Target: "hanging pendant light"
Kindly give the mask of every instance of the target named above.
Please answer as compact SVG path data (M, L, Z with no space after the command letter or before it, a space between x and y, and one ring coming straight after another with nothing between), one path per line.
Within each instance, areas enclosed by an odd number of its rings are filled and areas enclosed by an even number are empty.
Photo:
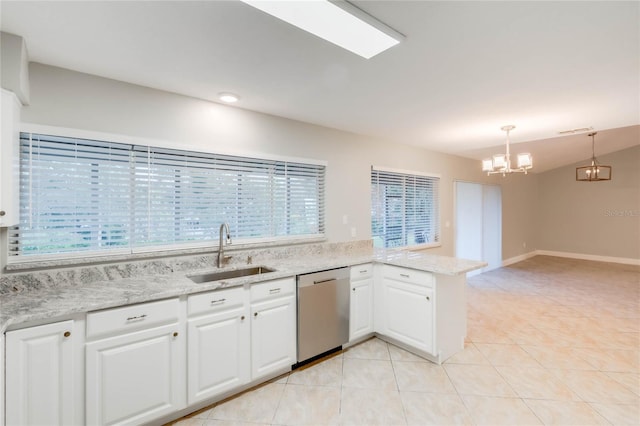
M511 168L510 151L510 147L509 132L516 127L513 125L507 125L500 128L507 133L506 144L506 154L496 154L491 158L482 160L482 170L488 174L486 175L501 174L504 176L511 173L522 173L527 174L528 170L532 168L532 158L530 153L518 153L516 159L516 168Z
M611 174L612 170L611 166L602 165L598 163L595 154L595 136L598 132L594 132L587 135L592 137L592 153L591 164L587 166L577 167L576 170L576 181L604 181L611 180Z

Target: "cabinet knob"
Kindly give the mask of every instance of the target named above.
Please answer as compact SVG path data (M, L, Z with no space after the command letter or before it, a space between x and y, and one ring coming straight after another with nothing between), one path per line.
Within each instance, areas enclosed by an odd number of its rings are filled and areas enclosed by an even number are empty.
M67 331L65 332L64 332L63 336L65 337L69 337L71 336L71 332Z
M254 315L254 317L257 317L258 316L258 312L255 312Z
M428 296L426 296L426 300L430 300L430 297Z
M5 216L6 212L4 210L0 210L0 217Z
M178 336L178 332L174 332L173 335L173 337L177 337Z
M351 290L355 292L357 290L354 288Z
M245 317L243 314L240 319L243 320L245 319Z

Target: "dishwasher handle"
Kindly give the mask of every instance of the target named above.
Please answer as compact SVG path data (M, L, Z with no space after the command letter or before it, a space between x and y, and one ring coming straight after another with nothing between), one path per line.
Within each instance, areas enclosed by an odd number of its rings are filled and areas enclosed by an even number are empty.
M313 283L314 285L319 284L335 281L337 281L337 279L335 278L331 278L329 279L320 280L316 281L314 279Z
M326 270L307 274L297 275L297 287L300 288L311 286L318 284L323 284L333 282L335 281L340 282L344 280L349 281L349 268L338 268L336 269Z

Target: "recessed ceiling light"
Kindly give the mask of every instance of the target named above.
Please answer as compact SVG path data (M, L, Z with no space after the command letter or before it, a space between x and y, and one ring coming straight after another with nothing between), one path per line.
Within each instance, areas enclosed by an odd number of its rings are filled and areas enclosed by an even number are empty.
M403 40L404 36L346 1L326 0L302 0L284 1L262 0L240 0L243 2L277 18L361 56L368 59L388 49Z
M234 103L238 101L239 101L240 97L239 96L232 93L225 92L223 93L219 93L218 95L218 99L223 102L228 103Z

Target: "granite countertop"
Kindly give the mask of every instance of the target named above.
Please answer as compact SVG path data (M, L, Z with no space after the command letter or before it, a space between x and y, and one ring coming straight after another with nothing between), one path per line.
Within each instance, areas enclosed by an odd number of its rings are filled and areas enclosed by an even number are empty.
M266 274L243 277L206 283L197 284L188 279L184 270L174 272L150 273L128 278L95 280L89 283L46 286L0 295L0 333L12 325L27 322L51 319L107 308L157 300L189 294L249 284L323 270L372 262L377 262L448 275L460 275L487 265L482 262L472 261L409 251L377 250L370 249L363 250L296 256L254 262L252 266L267 266L276 270ZM197 268L188 269L189 274L211 271L217 268L200 263ZM247 267L246 264L224 269L235 269Z

